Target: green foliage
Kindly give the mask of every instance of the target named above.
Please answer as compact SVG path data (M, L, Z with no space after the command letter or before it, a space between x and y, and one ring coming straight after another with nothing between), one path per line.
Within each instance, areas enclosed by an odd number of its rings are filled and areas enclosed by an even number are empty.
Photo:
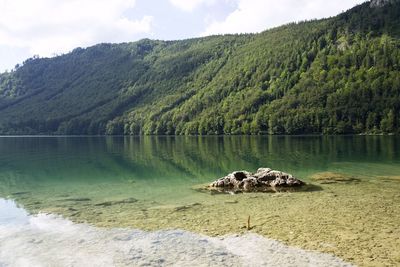
M50 59L33 58L9 73L0 74L0 134L108 134L112 135L165 134L169 135L268 134L305 134L394 133L400 130L400 3L394 1L385 6L372 9L367 2L333 18L287 25L253 35L225 35L179 41L154 41L145 39L135 43L113 44L102 44L85 49L78 48L68 54Z

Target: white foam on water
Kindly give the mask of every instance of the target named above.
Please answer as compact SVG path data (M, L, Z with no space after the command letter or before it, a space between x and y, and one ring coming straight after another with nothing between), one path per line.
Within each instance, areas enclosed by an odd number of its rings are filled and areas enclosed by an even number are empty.
M255 234L250 234L239 236L227 236L222 238L210 237L179 230L168 230L149 232L127 229L103 229L84 224L77 224L57 216L45 214L30 216L22 209L17 207L13 202L0 200L0 267L16 266L20 267L45 266L286 266L352 266L332 255L303 250L287 246L275 240L265 238Z

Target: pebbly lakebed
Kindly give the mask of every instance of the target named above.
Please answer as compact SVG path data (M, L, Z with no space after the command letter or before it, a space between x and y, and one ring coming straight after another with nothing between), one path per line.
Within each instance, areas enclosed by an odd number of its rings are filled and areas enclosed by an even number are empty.
M163 230L150 232L128 229L105 229L83 224L77 224L57 216L47 214L29 215L23 209L19 208L11 201L0 200L0 208L8 211L8 215L2 214L0 218L0 266L7 266L311 266L353 266L332 255L303 250L298 248L289 247L280 242L254 234L238 235L231 235L220 237L211 237L180 230Z
M92 262L99 266L154 265L170 265L239 266L269 265L276 266L347 266L351 264L363 266L400 265L400 233L397 225L400 220L400 141L398 137L369 136L323 137L319 136L297 137L239 137L0 137L0 230L0 266L44 266L54 263L64 266L79 266ZM304 190L267 193L217 194L201 190L201 186L234 170L255 170L260 167L271 167L291 173L309 184ZM251 229L247 229L246 222L251 216Z

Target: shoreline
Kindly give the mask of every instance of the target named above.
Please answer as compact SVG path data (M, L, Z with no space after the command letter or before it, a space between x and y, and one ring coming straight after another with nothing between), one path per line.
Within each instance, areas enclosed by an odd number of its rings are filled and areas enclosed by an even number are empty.
M249 233L242 235L229 235L217 237L212 237L182 230L162 230L151 232L141 230L117 228L108 229L95 227L87 224L76 224L59 216L40 214L33 216L26 214L16 206L9 208L18 219L12 223L12 219L6 223L0 219L0 264L6 266L19 266L29 263L41 265L54 264L58 266L83 265L109 266L113 265L124 266L137 266L141 265L158 266L167 266L172 265L187 266L191 265L202 266L307 266L311 265L322 266L354 266L333 255L287 246L281 242L255 234ZM0 206L6 202L0 199Z
M309 133L310 134L305 133L303 134L292 134L294 135L286 134L236 134L220 134L190 135L169 135L165 134L155 135L151 134L123 135L89 135L84 134L80 135L53 134L0 134L0 138L3 137L13 138L20 137L25 137L29 138L36 137L49 137L47 138L56 137L287 137L326 137L349 136L392 136L396 137L400 136L400 133L359 133L337 134Z
M397 192L398 178L387 178L377 191L377 183L365 181L351 183L321 184L324 190L309 192L283 193L248 193L235 195L221 194L214 195L202 193L195 194L200 199L185 200L180 204L174 204L139 201L132 203L125 203L115 200L112 205L94 205L76 198L75 202L68 199L65 203L49 199L37 206L38 199L28 200L22 196L19 202L32 213L42 212L61 215L75 223L84 223L105 229L126 228L147 231L159 231L163 229L177 229L218 238L228 235L257 234L266 238L277 240L288 246L335 255L343 260L360 266L393 265L400 263L400 252L392 249L399 246L400 230L397 226L400 216L400 196ZM248 216L251 216L252 229L248 231L246 227ZM362 192L356 189L361 185L366 187Z
M287 193L250 193L235 195L212 195L201 193L197 196L204 199L194 200L181 204L155 203L139 202L131 204L121 204L109 206L91 206L86 203L69 203L65 208L52 205L42 211L60 214L73 221L79 223L87 222L97 227L110 228L118 227L140 229L148 231L156 231L162 229L182 229L190 232L217 237L232 234L239 234L254 233L283 242L286 245L298 247L302 249L332 254L344 260L362 266L373 266L377 264L395 265L400 263L400 252L392 249L399 246L400 232L397 225L400 220L400 204L400 194L396 193L398 185L397 180L391 180L381 186L378 191L375 183L364 181L360 182L366 187L362 192L357 190L361 183L339 184L325 184L322 191ZM248 231L246 227L247 219L250 214L251 218L252 231Z

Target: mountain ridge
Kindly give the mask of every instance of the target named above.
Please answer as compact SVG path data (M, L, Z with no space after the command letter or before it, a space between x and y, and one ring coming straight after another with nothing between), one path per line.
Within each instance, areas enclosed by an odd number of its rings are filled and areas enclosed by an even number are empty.
M226 35L175 41L165 41L144 39L134 43L112 44L100 44L86 49L78 48L68 54L53 58L31 58L12 72L0 74L0 134L303 134L320 133L329 134L398 132L400 125L400 72L399 38L400 28L400 9L398 1L390 1L383 5L371 8L374 2L364 3L332 18L284 25L258 34Z

